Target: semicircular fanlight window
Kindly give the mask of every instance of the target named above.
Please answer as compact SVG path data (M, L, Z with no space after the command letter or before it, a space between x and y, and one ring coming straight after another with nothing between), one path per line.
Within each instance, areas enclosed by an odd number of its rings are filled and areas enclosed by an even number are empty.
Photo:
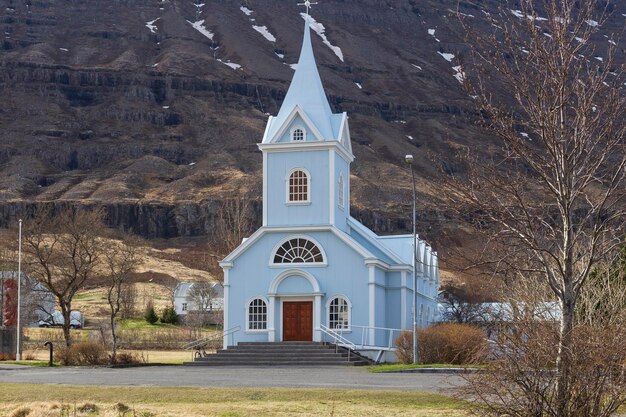
M309 240L302 238L295 238L287 241L279 247L274 256L274 264L293 263L320 263L324 262L323 256L319 247Z

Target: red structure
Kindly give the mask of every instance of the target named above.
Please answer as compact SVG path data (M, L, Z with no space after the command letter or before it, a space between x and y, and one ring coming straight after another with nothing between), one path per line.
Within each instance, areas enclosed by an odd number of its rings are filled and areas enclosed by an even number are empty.
M3 325L7 327L15 327L17 323L17 283L15 279L8 279L4 281L4 292L3 308L4 306L3 316L4 318Z

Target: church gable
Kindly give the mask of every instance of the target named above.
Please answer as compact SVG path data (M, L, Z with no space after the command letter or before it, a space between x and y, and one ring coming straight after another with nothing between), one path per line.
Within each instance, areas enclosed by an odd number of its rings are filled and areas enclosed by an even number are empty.
M286 123L283 129L280 130L281 135L275 138L275 142L279 143L302 142L320 141L319 132L309 122L308 124L299 112L295 112L291 120Z
M297 104L280 127L273 124L281 122L274 117L271 121L272 126L269 130L276 132L269 137L264 137L263 143L285 143L303 141L323 141L324 137L316 126ZM299 128L302 132L296 132ZM266 134L270 134L268 131Z

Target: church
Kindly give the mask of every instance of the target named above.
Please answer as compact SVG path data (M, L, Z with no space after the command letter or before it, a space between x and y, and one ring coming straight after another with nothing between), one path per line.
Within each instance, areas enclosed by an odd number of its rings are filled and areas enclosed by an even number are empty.
M403 329L411 329L414 300L417 311L418 326L423 327L435 321L439 280L437 254L423 241L418 238L414 247L412 235L378 236L350 215L350 164L354 162L347 113L333 114L326 96L313 53L309 21L307 14L301 52L294 76L277 116L270 115L260 147L263 158L263 225L220 263L224 274L224 347L234 346L241 342L326 341L342 344L365 354L369 351L393 352L393 341ZM413 288L413 265L415 261L418 286ZM417 253L414 262L412 255L413 247Z

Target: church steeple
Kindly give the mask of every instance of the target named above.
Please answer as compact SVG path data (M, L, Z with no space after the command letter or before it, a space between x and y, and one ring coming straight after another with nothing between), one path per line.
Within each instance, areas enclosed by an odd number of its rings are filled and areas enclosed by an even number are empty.
M283 130L293 117L295 110L301 112L305 121L311 124L317 140L327 141L332 140L341 140L340 133L341 121L343 114L333 114L324 89L318 70L313 50L311 38L310 18L307 13L305 19L304 35L299 59L296 70L277 117L270 117L263 143L272 143L278 141Z
M317 67L311 40L310 17L304 13L305 23L304 33L301 51L296 70L282 105L276 117L269 117L263 139L259 146L263 154L263 225L268 227L315 226L332 226L344 231L348 230L347 221L350 211L350 164L353 159L347 113L334 114L327 99ZM303 4L308 7L312 3L308 1Z

